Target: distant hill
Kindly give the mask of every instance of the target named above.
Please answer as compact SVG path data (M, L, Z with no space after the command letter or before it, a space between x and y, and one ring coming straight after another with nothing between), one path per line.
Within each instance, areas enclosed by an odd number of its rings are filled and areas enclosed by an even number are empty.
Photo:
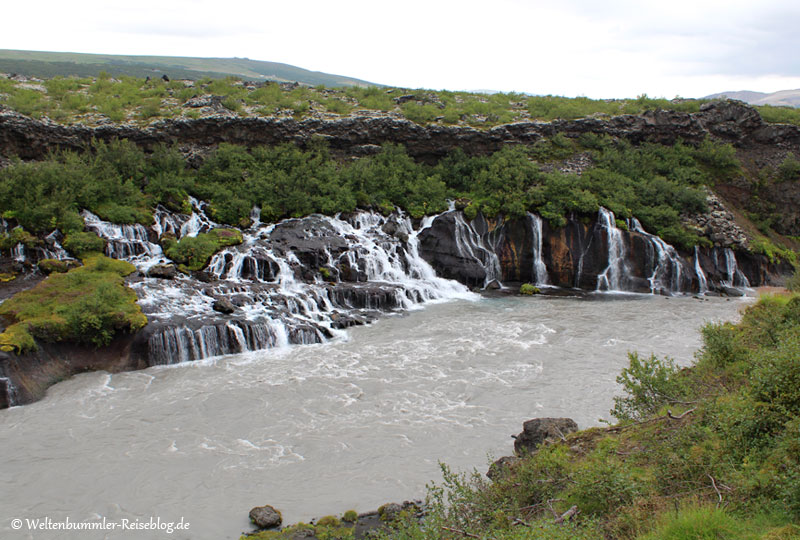
M323 85L330 87L357 86L376 86L376 84L354 78L308 70L287 64L238 58L207 58L152 56L133 56L6 50L0 49L0 72L47 78L59 75L85 77L96 76L104 70L114 76L126 75L140 77L166 75L173 79L199 79L207 77L218 78L234 76L249 80L296 82L312 86Z
M725 97L740 100L752 105L765 105L795 107L800 107L800 88L793 90L784 90L772 93L766 93L750 91L730 91L709 95L704 99L712 99Z

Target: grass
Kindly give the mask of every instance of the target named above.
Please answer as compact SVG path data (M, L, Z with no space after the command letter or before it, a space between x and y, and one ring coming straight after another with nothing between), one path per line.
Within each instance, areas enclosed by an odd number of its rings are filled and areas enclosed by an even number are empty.
M137 298L134 291L124 285L124 277L136 270L132 264L122 261L110 259L98 253L84 255L83 266L61 273L54 273L31 289L20 293L0 305L0 315L10 324L0 336L0 350L21 354L37 350L35 339L52 342L67 341L92 345L99 347L109 344L117 333L123 331L135 332L145 326L147 320L136 303Z
M119 75L113 78L106 72L95 78L57 77L44 81L42 89L32 89L7 79L0 80L0 101L18 112L37 118L45 116L63 123L85 122L93 123L103 116L113 121L146 124L155 119L170 118L179 115L191 118L200 115L197 109L182 109L181 105L192 97L209 94L221 97L222 106L240 116L291 116L301 119L315 113L333 117L350 114L355 110L381 114L394 113L420 124L434 123L487 128L506 123L533 120L545 121L568 120L593 116L615 116L659 109L692 112L698 112L703 100L670 100L640 96L634 99L596 100L583 97L533 96L517 93L498 93L492 94L362 86L340 87L282 85L278 83L248 83L234 76L212 78L208 77L188 83ZM799 123L800 119L781 108L760 108L767 121Z

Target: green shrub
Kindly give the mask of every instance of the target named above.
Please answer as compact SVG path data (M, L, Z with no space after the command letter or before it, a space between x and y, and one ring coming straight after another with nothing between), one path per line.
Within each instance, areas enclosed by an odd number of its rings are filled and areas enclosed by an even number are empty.
M75 256L80 256L90 252L102 252L105 247L105 241L92 232L75 232L67 235L62 244L65 249Z
M519 293L523 295L530 295L539 294L540 290L537 287L530 283L525 283L520 286Z
M687 389L685 383L676 374L678 370L671 358L659 359L653 355L645 359L640 358L638 353L628 353L629 366L623 370L616 380L622 386L626 396L613 398L615 405L610 414L621 420L631 419L636 420L656 413L660 407L666 404L679 402L684 396Z

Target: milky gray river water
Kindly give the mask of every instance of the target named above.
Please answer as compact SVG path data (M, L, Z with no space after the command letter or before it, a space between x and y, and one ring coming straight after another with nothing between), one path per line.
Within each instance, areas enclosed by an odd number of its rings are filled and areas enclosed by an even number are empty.
M523 420L539 416L570 416L582 427L597 425L600 418L608 419L619 371L627 364L626 351L669 355L688 365L700 341L697 329L707 320L736 319L746 300L671 298L629 295L619 299L507 298L441 303L349 331L347 341L230 356L180 365L119 374L88 373L54 386L39 403L0 411L0 519L0 538L154 538L231 539L250 529L247 516L250 507L268 503L280 509L288 522L354 509L367 512L385 502L424 497L426 482L438 479L440 460L460 470L486 470L488 457L512 453L512 434L520 431ZM30 531L26 522L20 530L12 530L12 518L48 518L57 521L138 520L186 521L189 531Z

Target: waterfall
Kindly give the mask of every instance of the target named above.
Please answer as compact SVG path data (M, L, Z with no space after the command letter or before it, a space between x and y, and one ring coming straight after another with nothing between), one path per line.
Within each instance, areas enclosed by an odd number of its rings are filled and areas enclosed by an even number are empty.
M694 267L698 280L699 294L704 295L708 290L708 286L707 279L703 270L700 264L699 255L699 250L698 246L695 246L694 251Z
M205 232L218 226L218 225L209 219L205 212L206 203L199 201L193 197L189 197L189 201L192 207L193 211L188 220L181 225L180 230L180 237L195 237L201 232Z
M597 291L618 291L622 290L621 281L625 276L627 272L626 263L626 252L622 237L621 231L616 227L615 217L613 213L606 209L601 207L598 216L598 223L602 229L606 231L608 242L608 265L602 273L598 276Z
M727 279L721 282L723 286L738 288L750 288L750 284L749 281L742 271L738 268L738 264L736 259L735 254L731 248L724 248L724 254Z
M388 218L376 213L360 212L346 218L315 215L274 225L259 225L243 232L243 244L226 248L214 255L205 271L218 279L204 286L183 277L172 281L148 278L132 284L145 313L158 330L149 337L148 346L151 363L167 364L292 344L319 343L344 334L342 328L369 320L378 312L395 309L413 309L421 304L455 298L478 299L458 282L439 278L431 266L418 253L418 234L407 215L396 214ZM234 314L209 316L216 298L237 298ZM344 267L356 270L357 275L349 281L339 280L339 269ZM333 271L327 280L318 279L320 264ZM422 226L429 226L433 219L425 219Z
M146 268L164 260L162 249L159 245L150 242L147 229L140 224L120 225L104 221L87 210L83 210L82 215L87 229L94 232L106 241L105 253L108 257L130 261L141 269Z
M532 274L535 285L546 285L549 283L546 265L544 264L542 256L543 249L542 248L543 243L542 224L542 218L530 212L528 214L531 223L533 258L533 268Z
M502 274L499 258L492 247L487 246L480 234L478 234L472 226L466 222L463 212L450 211L453 215L455 223L455 241L459 256L465 259L477 262L485 270L485 275L484 288L493 281L500 283Z
M18 394L17 389L13 383L10 378L4 377L0 377L0 391L4 391L7 399L7 406L12 407L16 405L18 399L17 394Z
M11 255L14 260L20 263L24 263L26 260L25 247L23 243L18 243L11 251Z
M652 293L663 291L674 292L683 291L682 280L683 261L674 248L659 237L646 232L639 221L635 218L630 218L628 222L629 229L642 235L648 242L652 253L649 258L652 271L648 279Z

